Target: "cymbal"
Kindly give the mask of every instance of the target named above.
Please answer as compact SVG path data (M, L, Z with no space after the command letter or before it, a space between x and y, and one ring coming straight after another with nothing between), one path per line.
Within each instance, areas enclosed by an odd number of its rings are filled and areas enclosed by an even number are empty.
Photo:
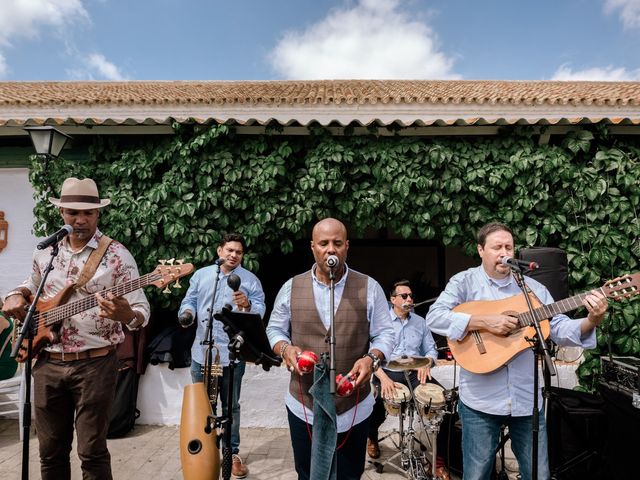
M384 368L388 370L395 371L413 370L416 369L431 365L431 357L422 357L416 356L412 357L408 356L403 356L397 358L391 359L388 363Z

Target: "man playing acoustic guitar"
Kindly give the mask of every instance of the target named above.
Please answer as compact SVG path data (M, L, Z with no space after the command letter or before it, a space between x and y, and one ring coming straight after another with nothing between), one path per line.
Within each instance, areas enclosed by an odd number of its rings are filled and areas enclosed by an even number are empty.
M73 228L73 232L59 243L59 252L43 290L43 296L55 300L56 295L62 294L58 302L68 304L75 300L86 301L96 297L97 306L61 320L58 338L40 354L33 370L35 419L41 462L41 479L71 479L69 455L72 447L74 423L77 431L77 447L84 478L112 479L110 457L106 440L110 413L115 391L117 367L115 347L124 340L123 328L136 329L147 323L149 316L149 305L142 290L135 290L125 296L117 297L110 292L104 296L99 292L139 277L136 262L128 250L119 242L110 240L97 229L101 209L111 202L107 199L100 199L95 181L89 179L67 178L63 184L60 199L50 198L50 202L58 207L65 224ZM20 320L24 319L27 299L35 293L51 256L51 246L35 252L31 274L25 282L6 295L2 311ZM44 328L48 320L47 316L38 322L38 329ZM77 284L69 290L63 291L72 284Z
M513 257L514 243L512 231L504 224L490 223L478 230L477 247L482 262L480 266L466 270L452 277L445 289L431 308L426 318L429 328L434 332L448 337L457 360L461 363L459 415L462 422L462 441L464 480L489 480L495 459L495 452L498 445L501 424L508 425L513 450L518 462L523 480L531 480L532 464L532 420L534 379L533 375L534 357L531 348L522 347L505 356L506 360L493 368L477 364L490 361L492 345L510 341L521 326L517 317L501 313L503 308L489 314L482 304L518 296L522 292L510 273L510 268L502 263L503 257ZM550 321L550 336L557 344L592 348L596 346L595 328L602 322L607 306L606 296L597 291L592 291L580 298L588 313L587 317L575 320L561 314L554 315ZM547 480L550 476L547 447L547 438L542 409L540 415L538 466L538 478ZM527 277L526 284L542 305L554 303L550 293L541 283ZM466 350L461 350L460 359L452 347L465 342L470 354L477 354L477 359L466 366L461 360ZM461 308L461 304L479 300L488 302L474 302L477 310ZM524 309L506 309L514 315L526 310L526 303ZM540 388L537 394L539 399L538 406L542 406Z

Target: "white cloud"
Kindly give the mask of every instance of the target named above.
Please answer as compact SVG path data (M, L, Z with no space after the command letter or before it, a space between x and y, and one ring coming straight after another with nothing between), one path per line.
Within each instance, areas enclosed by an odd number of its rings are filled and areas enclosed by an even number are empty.
M612 66L602 67L597 67L581 70L573 71L568 65L564 64L559 67L553 75L552 80L571 81L635 81L640 80L640 69L628 70L623 67L616 68Z
M636 28L640 28L640 0L605 0L604 5L604 10L608 15L617 10L621 10L619 14L625 29Z
M39 35L41 29L51 27L59 29L80 19L88 19L88 14L82 4L81 0L2 0L2 8L0 8L0 44L7 46L17 39L22 38L33 38Z
M10 69L2 52L13 47L15 43L21 40L37 38L44 29L51 30L55 33L64 36L64 29L78 20L88 20L89 16L82 4L81 0L2 0L0 11L0 78L5 77Z
M102 54L94 53L87 58L87 64L90 69L95 71L103 78L109 80L117 81L126 79L120 72L117 66L107 60Z
M0 78L4 78L6 76L8 69L4 56L0 52Z
M106 59L105 55L98 53L93 53L81 59L83 66L79 68L67 69L66 72L69 78L73 80L87 80L91 81L96 80L124 81L129 79L121 73L119 68L113 63Z
M424 23L410 17L402 8L400 0L359 0L355 6L333 10L325 18L301 32L287 32L271 52L269 59L273 68L286 79L443 79L460 78L452 72L453 60L439 50L435 33Z

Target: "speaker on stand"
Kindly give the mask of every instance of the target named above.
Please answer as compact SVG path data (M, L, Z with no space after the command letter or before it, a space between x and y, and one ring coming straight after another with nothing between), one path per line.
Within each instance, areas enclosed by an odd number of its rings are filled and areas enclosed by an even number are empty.
M568 261L566 252L562 249L549 247L533 247L522 249L519 254L521 260L537 262L541 267L526 274L543 284L549 291L556 302L569 296L568 287Z

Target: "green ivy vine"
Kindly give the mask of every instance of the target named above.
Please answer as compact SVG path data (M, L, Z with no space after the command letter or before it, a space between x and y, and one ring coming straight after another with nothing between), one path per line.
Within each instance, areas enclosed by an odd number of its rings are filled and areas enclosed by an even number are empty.
M258 270L260 257L274 250L291 253L294 241L303 237L316 219L329 215L346 220L352 229L352 238L368 229L388 228L406 238L436 239L445 245L459 246L469 255L475 255L474 232L487 221L501 220L513 227L519 247L554 245L568 252L571 291L576 293L601 285L610 278L636 271L640 260L640 145L637 140L610 136L603 123L552 138L548 144L539 144L540 133L530 127L507 128L497 137L424 137L332 135L316 126L309 136L273 135L277 127L260 136L237 135L228 125L199 126L174 123L174 136L153 138L95 137L84 161L52 161L47 171L35 158L29 176L36 189L35 230L39 235L52 230L60 221L45 198L59 192L48 192L47 184L58 186L69 175L95 178L103 196L112 198L113 206L105 210L101 224L106 232L129 247L144 272L154 269L158 258L186 258L198 267L213 261L221 232L233 230L244 234L251 249L245 260L249 269ZM637 299L613 304L598 334L598 347L586 353L578 372L582 389L593 390L600 372L599 357L611 342L615 354L640 355L640 303ZM180 301L180 292L167 298L151 292L150 298L157 307L172 308Z

